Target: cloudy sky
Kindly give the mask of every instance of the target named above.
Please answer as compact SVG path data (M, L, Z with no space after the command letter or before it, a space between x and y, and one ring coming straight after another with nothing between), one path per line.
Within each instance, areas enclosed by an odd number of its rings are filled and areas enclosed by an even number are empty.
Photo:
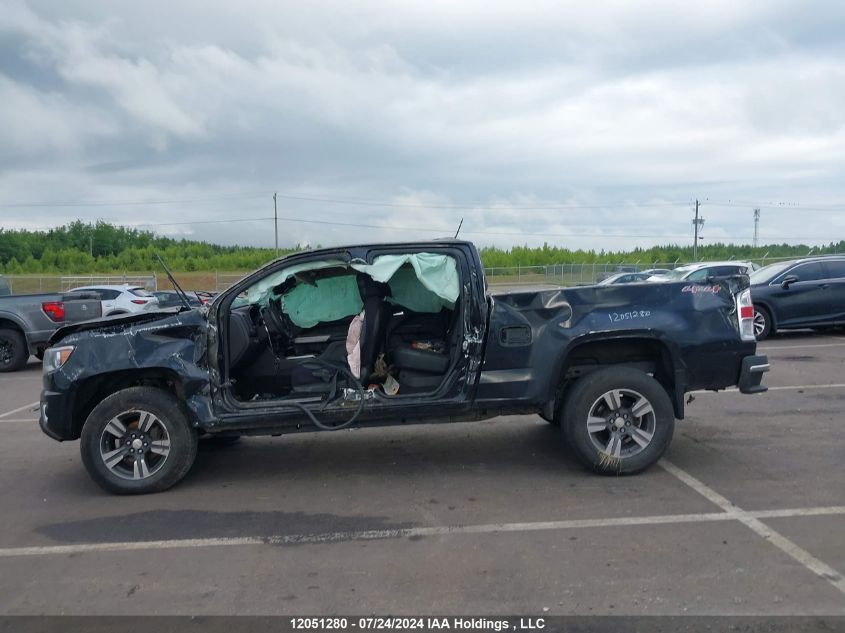
M45 229L78 218L147 226L159 232L227 243L272 246L273 192L278 192L280 244L315 244L434 237L452 233L463 216L463 234L481 244L543 244L618 249L657 243L691 243L691 201L701 199L705 239L751 242L753 206L762 208L761 240L815 244L845 238L845 5L838 1L548 1L498 2L494 0L359 1L57 0L0 0L0 227Z

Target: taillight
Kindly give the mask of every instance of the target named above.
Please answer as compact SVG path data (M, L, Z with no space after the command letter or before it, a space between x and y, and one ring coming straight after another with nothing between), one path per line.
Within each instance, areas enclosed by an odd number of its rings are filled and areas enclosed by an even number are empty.
M42 302L42 309L47 316L54 322L63 322L65 318L65 310L63 302Z
M737 298L737 304L741 339L745 341L756 341L756 337L754 323L754 317L755 313L750 289L746 289L741 291Z
M147 300L139 299L134 299L136 300L131 300L132 303L135 304L139 305L143 305L147 303Z

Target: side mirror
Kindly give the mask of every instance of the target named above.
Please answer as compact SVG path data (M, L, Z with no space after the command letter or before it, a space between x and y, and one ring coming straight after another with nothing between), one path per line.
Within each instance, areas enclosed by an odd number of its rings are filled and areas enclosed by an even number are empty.
M784 278L781 285L783 289L789 289L790 285L798 281L799 281L799 277L795 275L789 275Z

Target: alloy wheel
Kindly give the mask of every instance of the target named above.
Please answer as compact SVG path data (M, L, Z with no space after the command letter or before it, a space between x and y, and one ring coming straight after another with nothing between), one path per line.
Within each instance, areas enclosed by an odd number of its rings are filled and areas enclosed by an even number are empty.
M651 443L656 427L656 416L651 402L641 394L629 389L614 389L605 393L595 401L590 408L586 424L590 439L597 450L609 456L616 458L631 457L640 453Z
M107 468L113 473L121 478L133 480L145 479L153 476L162 468L170 452L170 436L164 424L154 414L141 410L130 410L117 415L108 422L100 437L100 456Z

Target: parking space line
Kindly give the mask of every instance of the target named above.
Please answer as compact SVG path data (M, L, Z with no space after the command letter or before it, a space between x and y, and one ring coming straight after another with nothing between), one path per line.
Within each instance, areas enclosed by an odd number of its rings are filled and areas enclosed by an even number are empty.
M685 471L664 459L657 463L665 470L685 484L728 513L735 515L736 519L767 541L794 559L810 571L828 582L845 595L845 578L837 571L761 521L754 513L744 511L729 500L708 486Z
M39 420L36 418L13 418L11 419L2 419L2 423L24 423L22 422L30 423L34 423Z
M28 409L33 410L39 406L39 401L37 401L20 407L2 414L0 414L0 419L8 417L26 410Z
M770 391L802 390L815 389L836 389L845 388L845 383L838 383L834 384L808 385L771 386L767 388ZM739 393L739 389L735 387L731 387L720 391L704 390L697 390L689 393L697 395L702 394L712 394L735 393Z
M845 343L830 343L828 344L810 344L796 345L774 346L758 347L757 350L759 351L768 353L780 350L802 349L811 348L821 348L840 347L844 347Z
M694 524L705 522L756 521L761 518L782 518L791 517L845 515L845 506L830 506L826 507L781 509L755 512L751 511L732 510L709 513L553 521L522 523L509 523L456 526L444 526L287 535L161 540L20 547L0 548L0 558L150 550L185 549L219 547L274 545L307 545L358 541L395 539L400 538L549 531L577 529L624 527L650 525ZM718 494L710 491L720 503L729 502Z

